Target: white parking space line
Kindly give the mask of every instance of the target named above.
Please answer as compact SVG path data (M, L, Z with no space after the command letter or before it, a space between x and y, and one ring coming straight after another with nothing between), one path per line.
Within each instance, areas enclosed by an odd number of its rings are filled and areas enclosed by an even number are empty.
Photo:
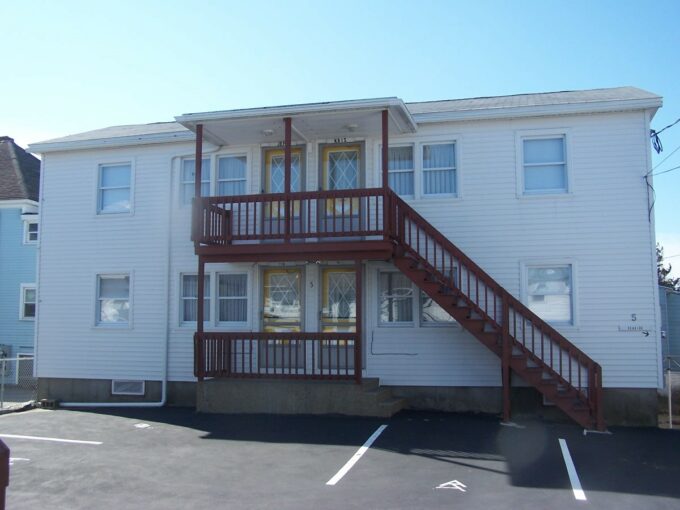
M383 424L375 431L348 461L326 484L332 486L338 483L365 453L373 443L387 427L387 425Z
M565 440L560 438L559 442L564 460L572 487L575 499L584 501L587 499L583 490L568 448Z
M0 438L20 439L31 440L46 441L53 442L70 443L77 444L100 445L104 443L97 441L91 441L77 440L57 438L48 437L32 436L24 435L4 434L0 434Z

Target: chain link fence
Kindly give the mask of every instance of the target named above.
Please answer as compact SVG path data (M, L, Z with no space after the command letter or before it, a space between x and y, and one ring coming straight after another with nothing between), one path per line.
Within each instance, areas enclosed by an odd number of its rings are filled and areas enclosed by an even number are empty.
M37 379L33 376L34 356L20 356L15 358L0 358L0 410L13 409L23 407L35 401L37 396Z
M659 425L663 428L680 428L680 356L672 356L665 356L664 363L664 389L663 394L665 402L661 407Z

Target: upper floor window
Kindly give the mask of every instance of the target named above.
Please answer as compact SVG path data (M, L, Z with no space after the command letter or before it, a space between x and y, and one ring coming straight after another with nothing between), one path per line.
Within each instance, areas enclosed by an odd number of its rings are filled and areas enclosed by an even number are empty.
M388 176L390 188L400 195L405 196L414 196L414 171L413 150L413 146L397 146L388 148Z
M572 266L568 265L527 266L527 304L530 309L545 321L552 323L573 323Z
M523 163L523 193L528 194L553 193L566 193L568 188L565 140L564 136L557 137L525 138L522 141Z
M120 213L129 213L131 209L131 164L111 164L109 165L100 165L99 170L98 195L98 203L97 210L99 214Z
M223 156L218 158L217 196L238 195L244 195L246 192L246 175L247 165L246 156Z
M38 242L39 236L39 223L36 221L25 221L24 226L24 244L34 244Z
M195 159L182 159L181 180L181 198L182 204L190 204L195 193ZM211 171L210 158L203 158L201 168L201 196L210 196Z
M423 195L446 194L451 194L455 195L457 193L456 172L455 143L434 143L422 145Z
M130 317L130 277L126 274L118 275L99 275L97 279L97 324L102 325L128 325Z
M35 319L36 313L36 288L35 284L21 284L20 318L23 320L31 320Z

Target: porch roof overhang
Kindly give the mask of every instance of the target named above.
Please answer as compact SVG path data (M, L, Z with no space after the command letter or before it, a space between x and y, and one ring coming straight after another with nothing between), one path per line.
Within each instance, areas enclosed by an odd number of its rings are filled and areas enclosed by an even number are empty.
M197 125L202 124L204 140L217 145L232 145L270 143L276 143L284 141L284 129L283 118L290 117L292 121L292 143L302 143L314 140L379 136L382 128L381 111L388 110L389 132L397 134L416 132L417 125L403 101L397 97L386 98L316 103L297 105L185 114L175 118L178 123L190 130L195 132Z

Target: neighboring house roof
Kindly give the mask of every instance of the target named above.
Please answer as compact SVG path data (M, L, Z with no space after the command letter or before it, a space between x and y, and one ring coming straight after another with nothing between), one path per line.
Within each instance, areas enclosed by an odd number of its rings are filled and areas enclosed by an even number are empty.
M422 102L402 103L417 123L438 122L461 120L577 113L587 113L630 110L661 107L662 98L656 94L637 88L628 86L615 88L524 94ZM29 150L37 153L64 150L110 147L193 140L193 132L177 122L161 122L148 124L116 126L81 133L31 144ZM372 102L378 100L357 100L232 110L212 113L223 115L240 115L249 114L267 116L279 111L286 111L288 115L294 115L297 110L307 112L315 107L325 110L332 109L334 105L345 108L350 103ZM185 114L179 120L199 114ZM386 98L394 101L399 98Z
M24 199L38 201L40 172L40 160L35 157L16 144L13 139L8 136L0 136L0 200L13 200Z

